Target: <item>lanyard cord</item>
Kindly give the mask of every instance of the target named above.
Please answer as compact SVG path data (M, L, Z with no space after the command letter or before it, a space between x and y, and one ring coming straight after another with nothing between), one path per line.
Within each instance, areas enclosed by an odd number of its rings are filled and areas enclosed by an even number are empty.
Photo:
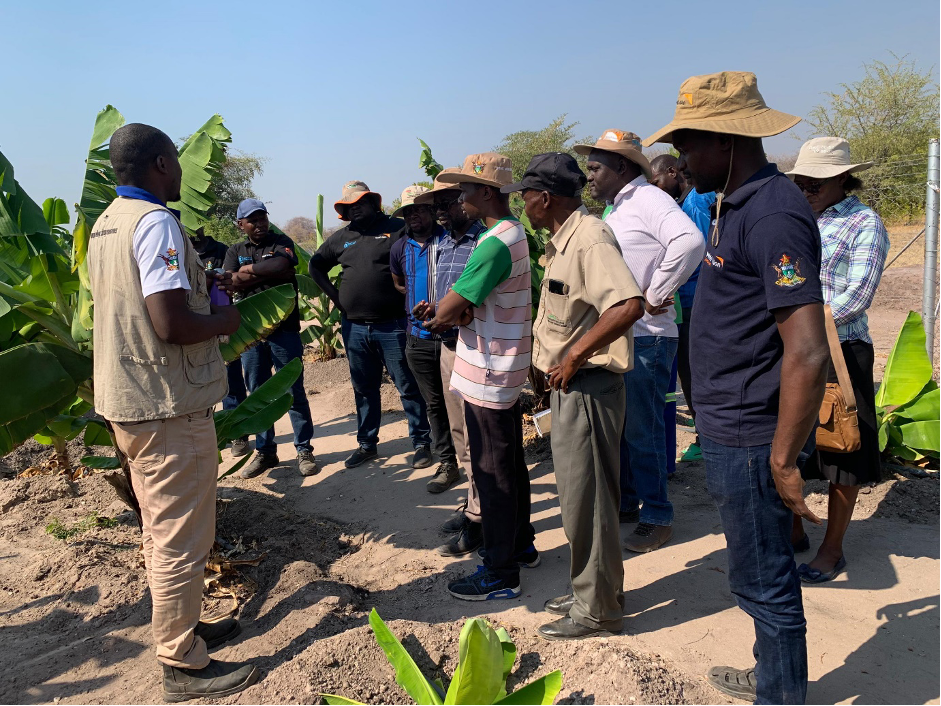
M732 144L730 152L730 159L726 182L722 190L717 192L716 217L712 234L712 244L714 248L718 246L719 240L719 223L722 201L729 183L731 176L734 154L734 135L732 139Z

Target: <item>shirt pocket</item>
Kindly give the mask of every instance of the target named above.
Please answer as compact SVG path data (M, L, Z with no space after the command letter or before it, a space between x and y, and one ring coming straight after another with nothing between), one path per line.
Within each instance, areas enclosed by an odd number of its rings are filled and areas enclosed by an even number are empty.
M215 337L206 343L183 347L183 369L186 380L194 386L204 386L217 381L221 376L221 357Z
M549 292L547 288L543 293L546 309L546 322L550 329L554 330L567 332L571 329L570 310L570 300L569 295L563 295Z

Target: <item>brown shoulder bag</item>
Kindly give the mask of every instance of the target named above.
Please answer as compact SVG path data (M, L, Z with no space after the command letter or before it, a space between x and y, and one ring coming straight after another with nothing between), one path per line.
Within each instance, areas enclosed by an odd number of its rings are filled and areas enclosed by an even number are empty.
M861 445L858 423L856 400L849 374L840 344L836 326L829 306L825 306L825 322L832 363L836 371L838 383L827 383L819 414L819 425L816 432L816 445L819 450L837 453L848 453L858 450Z

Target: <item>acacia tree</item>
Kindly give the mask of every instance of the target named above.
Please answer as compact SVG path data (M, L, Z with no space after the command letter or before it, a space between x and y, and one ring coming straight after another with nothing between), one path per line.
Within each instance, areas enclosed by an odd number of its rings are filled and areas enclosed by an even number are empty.
M254 154L229 151L214 181L217 199L207 213L209 222L205 227L207 234L223 243L234 244L244 238L235 225L237 206L245 198L258 198L251 184L255 177L263 174L266 159Z
M854 161L876 161L875 167L861 175L866 186L862 197L885 217L914 216L923 211L923 205L927 147L930 139L938 136L939 114L939 86L934 77L934 67L921 71L914 60L892 54L894 64L876 60L864 65L864 77L854 83L841 84L838 91L825 93L826 102L813 108L804 121L811 126L814 135L830 135L847 138Z

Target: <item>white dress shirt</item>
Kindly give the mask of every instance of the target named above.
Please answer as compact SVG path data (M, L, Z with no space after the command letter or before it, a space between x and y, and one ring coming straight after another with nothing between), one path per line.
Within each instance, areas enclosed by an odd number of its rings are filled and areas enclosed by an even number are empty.
M645 297L652 306L658 306L670 297L694 272L704 256L705 242L698 228L669 195L640 176L625 186L615 197L612 208L605 221L612 229L621 249L623 257ZM665 313L654 316L647 313L633 325L634 336L651 336L678 337L674 308L670 307Z

